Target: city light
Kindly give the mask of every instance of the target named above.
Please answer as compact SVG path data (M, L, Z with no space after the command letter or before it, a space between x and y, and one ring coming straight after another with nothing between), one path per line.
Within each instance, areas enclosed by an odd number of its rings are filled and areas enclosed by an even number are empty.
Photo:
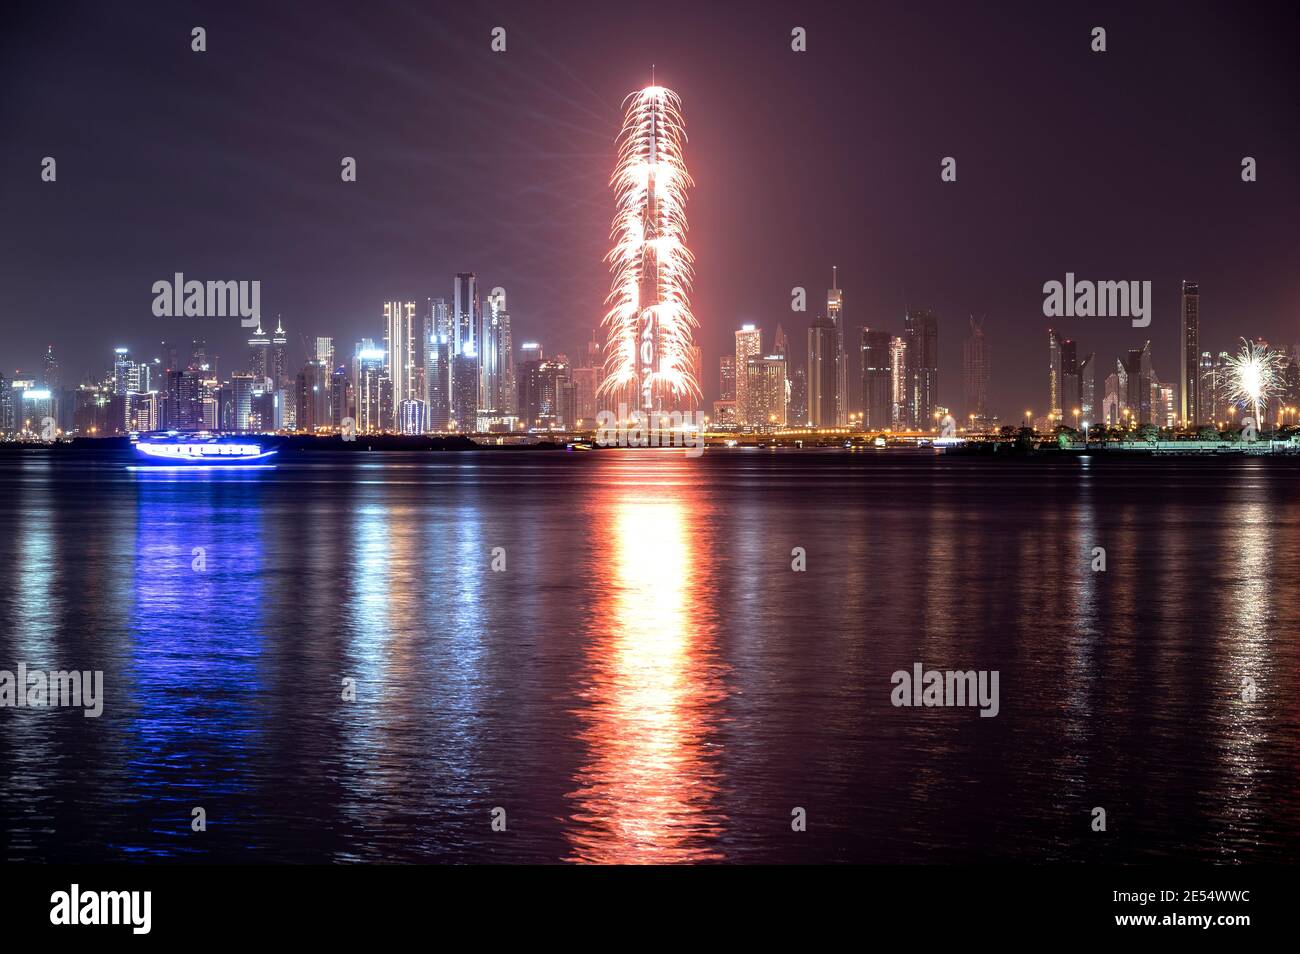
M603 323L607 333L604 376L597 393L609 397L621 392L647 410L702 397L692 351L696 322L689 303L693 257L685 243L687 227L685 212L686 191L692 184L684 162L683 148L686 138L677 94L654 84L627 97L624 123L620 133L617 163L610 183L616 194L617 210L610 233L615 245L606 256L613 278Z

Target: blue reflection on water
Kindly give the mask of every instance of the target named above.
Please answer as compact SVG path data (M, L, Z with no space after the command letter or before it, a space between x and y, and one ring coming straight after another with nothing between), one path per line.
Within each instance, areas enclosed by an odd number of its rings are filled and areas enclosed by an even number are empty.
M231 802L249 791L248 760L266 726L260 714L262 634L261 483L254 474L211 471L201 474L142 470L136 473L136 553L130 585L134 595L126 670L131 715L128 772L136 799L153 804L154 835L190 837L191 808L201 804L214 824ZM130 853L168 854L200 847L159 848L154 841L148 848L128 843L114 846Z

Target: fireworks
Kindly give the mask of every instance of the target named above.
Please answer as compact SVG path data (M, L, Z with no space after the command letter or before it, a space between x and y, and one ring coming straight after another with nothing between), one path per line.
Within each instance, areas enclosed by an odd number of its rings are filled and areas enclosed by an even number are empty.
M616 196L616 212L611 230L612 248L606 257L613 277L604 321L607 337L603 378L598 394L629 398L628 402L648 410L665 410L700 397L692 345L696 321L690 309L689 294L693 276L693 258L684 241L687 229L685 214L686 190L693 184L684 164L683 147L686 139L678 95L663 87L653 85L627 96L624 124L618 138L618 160L610 182Z
M1261 344L1253 343L1243 338L1243 346L1241 352L1227 360L1226 396L1229 402L1238 407L1249 406L1253 411L1253 420L1255 427L1263 429L1262 408L1270 399L1279 395L1282 390L1282 355Z

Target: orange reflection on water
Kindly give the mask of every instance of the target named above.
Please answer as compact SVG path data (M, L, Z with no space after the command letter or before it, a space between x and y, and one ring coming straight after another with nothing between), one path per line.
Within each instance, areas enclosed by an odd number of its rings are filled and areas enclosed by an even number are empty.
M586 761L577 774L569 836L574 861L602 863L663 863L714 860L723 857L716 842L726 820L718 805L718 744L714 734L724 696L722 670L714 655L712 614L703 608L699 587L702 574L690 534L687 506L675 499L654 499L652 487L642 500L623 502L595 512L595 594L578 715L584 725L578 736L587 748Z

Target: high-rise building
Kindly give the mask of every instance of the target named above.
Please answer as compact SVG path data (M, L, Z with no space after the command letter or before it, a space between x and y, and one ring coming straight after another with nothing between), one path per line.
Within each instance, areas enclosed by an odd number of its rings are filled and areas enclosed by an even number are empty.
M248 341L248 360L247 371L257 380L259 388L269 374L271 341L262 328L259 320L255 331ZM247 429L247 414L240 418L243 422L238 429L242 431ZM237 390L236 395L237 401L242 392Z
M297 429L301 431L314 432L328 428L331 424L331 407L329 387L330 370L328 364L317 358L307 361L296 378L295 399L296 406L295 419Z
M801 363L792 366L790 384L790 400L788 418L789 422L795 426L804 427L809 425L807 375L807 366Z
M475 338L480 306L476 275L472 273L458 273L455 277L453 300L454 306L452 334L453 354L460 355L467 353L467 349L473 353L478 353Z
M905 335L907 343L905 358L909 426L915 430L929 430L937 426L933 416L938 397L938 335L937 316L930 310L908 310L905 316Z
M762 357L756 356L749 358L746 370L747 423L753 426L769 428L784 427L787 422L788 391L787 364L785 356L779 353Z
M478 414L478 359L471 342L463 342L461 347L469 349L461 354L453 355L451 362L451 422L453 429L460 433L471 433L477 430Z
M596 393L600 377L600 369L595 367L584 367L571 369L571 377L574 388L575 420L569 426L582 429L595 428L598 411Z
M12 386L3 374L0 374L0 434L10 434L16 430L15 424L16 412Z
M1199 283L1183 280L1181 301L1180 356L1180 417L1186 426L1195 427L1203 421L1200 409L1199 365L1201 354L1199 348Z
M42 357L42 365L41 386L55 395L59 393L61 382L60 383L59 367L51 345L47 345L47 350Z
M892 428L894 397L893 392L892 337L887 331L873 331L864 327L861 334L861 346L863 410L863 428L869 431L882 431Z
M761 331L753 324L744 324L735 334L736 399L738 422L743 425L752 423L748 418L745 391L748 377L740 371L747 368L749 359L761 355Z
M451 415L451 397L452 347L449 335L444 331L439 331L429 345L426 360L426 389L430 430L437 432L447 431L450 427Z
M498 356L500 379L500 396L497 403L499 413L506 416L515 415L517 410L517 381L514 357L511 315L503 306L498 312Z
M719 370L720 400L727 401L736 401L736 388L735 355L724 355L720 356Z
M625 403L647 412L691 410L701 398L693 341L695 323L690 304L692 257L686 243L686 199L691 180L684 163L685 131L678 96L667 88L653 84L625 98L626 111L617 146L618 161L612 180L617 206L612 229L614 248L607 257L612 273L605 324L607 331L605 373L599 392L615 406Z
M835 326L824 316L818 315L808 329L807 383L809 424L814 427L824 428L837 426L836 392L839 363L837 359L837 334Z
M282 325L282 317L277 314L277 324L271 339L270 362L269 376L273 383L273 387L278 390L284 388L287 382L289 371L287 360L288 339Z
M1052 413L1056 423L1072 424L1075 410L1081 410L1081 381L1079 372L1076 342L1070 339L1060 342L1060 384L1059 395L1061 407Z
M907 394L906 353L907 347L905 337L893 336L890 345L890 356L893 404L893 428L906 428L908 411Z
M843 292L838 286L837 267L833 267L833 277L832 286L827 292L827 304L826 317L835 330L835 344L834 405L835 409L834 426L846 426L848 419L847 369L848 363L845 342L843 307Z
M1201 352L1198 367L1198 387L1197 408L1201 424L1216 425L1218 421L1223 420L1218 394L1221 390L1217 373L1217 369L1213 354L1209 351Z
M479 356L479 378L478 411L480 415L491 417L501 413L503 381L503 361L501 334L504 311L502 298L490 294L482 303L479 330L476 336Z
M356 408L356 427L358 433L375 434L391 428L393 416L393 407L391 382L388 376L386 354L370 339L363 339L355 348L353 363L353 389Z
M983 428L989 421L988 403L989 361L988 347L983 327L983 319L977 321L972 315L969 320L969 332L963 343L963 386L966 412L970 420Z
M1050 417L1060 417L1063 402L1062 389L1062 362L1061 341L1054 329L1049 329L1049 388L1048 411Z
M1095 401L1096 381L1095 353L1090 353L1079 363L1080 397L1081 422L1095 422L1097 410Z
M1117 367L1115 372L1107 376L1105 384L1105 393L1102 411L1102 419L1107 426L1116 426L1124 422L1124 411L1126 407L1127 387L1127 373L1123 362L1116 360Z
M773 353L779 355L788 356L788 341L787 336L781 324L778 322L774 338Z
M129 357L129 352L127 348L120 347L115 349L115 357L113 369L113 394L122 395L139 390L139 372L137 363Z
M1134 424L1153 423L1154 372L1152 368L1151 345L1148 340L1142 349L1130 350L1124 366L1126 385L1125 410L1129 412L1128 416Z
M576 412L565 408L567 390L572 401L572 385L567 364L560 361L537 358L525 361L520 365L519 384L519 415L526 428L543 428L569 426L570 422L565 419L566 409L571 416Z
M418 361L420 348L415 317L415 302L387 301L382 305L385 329L386 370L392 390L393 408L397 408L402 401L423 398L418 371Z

